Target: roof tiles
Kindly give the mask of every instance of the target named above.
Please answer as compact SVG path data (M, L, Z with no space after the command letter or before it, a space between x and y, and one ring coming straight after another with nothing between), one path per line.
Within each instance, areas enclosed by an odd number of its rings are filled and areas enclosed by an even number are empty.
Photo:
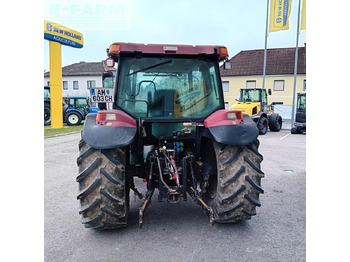
M263 75L264 49L260 49L258 50L250 50L242 51L230 59L230 62L232 62L232 69L228 70L224 70L221 65L220 70L221 76L234 76L257 75ZM276 48L274 49L267 49L266 70L266 75L275 75L294 74L295 48ZM298 52L298 63L297 74L306 74L306 47L299 47Z

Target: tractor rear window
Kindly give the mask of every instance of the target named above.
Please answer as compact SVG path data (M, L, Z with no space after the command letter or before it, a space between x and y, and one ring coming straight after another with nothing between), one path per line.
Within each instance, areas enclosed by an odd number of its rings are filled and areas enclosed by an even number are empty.
M139 59L132 57L127 57L120 61L121 67L118 89L118 97L117 102L118 106L135 116L142 117L185 118L189 117L194 118L204 118L220 107L219 87L219 77L217 68L215 68L215 63L209 60L180 58L170 58L148 57Z

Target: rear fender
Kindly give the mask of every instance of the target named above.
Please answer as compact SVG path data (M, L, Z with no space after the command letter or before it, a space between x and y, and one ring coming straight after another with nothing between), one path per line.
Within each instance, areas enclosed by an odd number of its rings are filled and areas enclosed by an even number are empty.
M98 149L109 149L118 147L122 147L132 143L136 135L137 127L136 120L120 110L103 110L98 113L91 113L87 115L84 125L82 133L82 137L85 141L88 144L92 147ZM110 115L107 118L106 115Z
M242 114L241 111L233 110L218 110L207 118L204 123L204 129L202 135L206 137L219 143L230 145L247 145L251 144L256 141L259 134L258 129L256 125L247 114ZM228 113L239 112L236 119L228 119Z

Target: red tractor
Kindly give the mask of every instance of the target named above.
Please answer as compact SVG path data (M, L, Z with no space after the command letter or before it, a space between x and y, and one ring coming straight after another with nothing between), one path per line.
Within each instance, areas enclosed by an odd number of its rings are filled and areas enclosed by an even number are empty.
M190 197L204 209L208 215L211 223L232 223L242 220L247 220L256 214L256 207L260 206L259 195L264 192L260 182L264 174L259 167L263 157L258 151L259 143L258 139L259 131L249 116L237 110L225 110L222 86L219 70L219 62L226 61L229 55L225 46L207 46L113 43L107 50L109 64L119 63L114 88L114 102L112 110L104 110L87 115L79 145L80 154L77 160L79 173L76 179L79 184L78 198L81 206L82 223L87 227L101 230L118 228L127 226L129 211L129 195L131 189L144 201L139 210L139 225L142 226L144 213L156 189L158 189L158 201L165 199L171 204L175 204ZM135 188L134 177L143 179L148 191L143 195Z

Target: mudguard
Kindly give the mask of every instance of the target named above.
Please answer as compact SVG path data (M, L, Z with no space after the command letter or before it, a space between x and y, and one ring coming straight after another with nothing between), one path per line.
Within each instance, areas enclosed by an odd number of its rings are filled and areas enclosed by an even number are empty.
M118 126L110 125L98 125L96 122L97 113L91 113L86 116L85 122L82 133L82 137L85 141L88 144L92 147L98 149L108 149L125 146L133 142L137 129L136 121L130 117L130 120L135 121L134 124L127 123L123 126L123 122L118 122Z
M206 123L203 131L202 136L204 136L219 143L230 145L247 145L251 144L256 141L259 134L258 128L251 118L247 114L243 114L242 120L244 121L233 123L233 121L219 119L227 116L228 111L224 110L219 110L223 112L215 113L209 116L207 120L212 120Z

